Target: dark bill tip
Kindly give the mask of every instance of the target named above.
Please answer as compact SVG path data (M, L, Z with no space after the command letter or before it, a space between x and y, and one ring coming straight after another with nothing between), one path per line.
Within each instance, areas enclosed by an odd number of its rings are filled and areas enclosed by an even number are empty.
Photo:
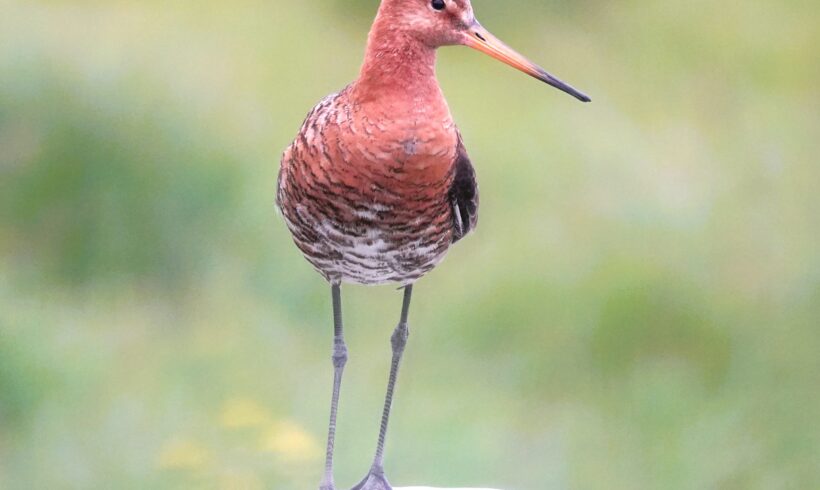
M566 93L585 103L591 102L591 98L587 95L562 81L554 77L542 69L540 69L537 78L545 83Z

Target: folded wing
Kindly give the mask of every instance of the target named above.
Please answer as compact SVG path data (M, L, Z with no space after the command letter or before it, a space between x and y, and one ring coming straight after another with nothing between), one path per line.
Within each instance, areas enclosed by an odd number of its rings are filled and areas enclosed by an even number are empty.
M454 230L453 237L454 244L469 233L477 226L479 198L475 172L462 141L461 135L459 133L454 180L449 192L452 209Z

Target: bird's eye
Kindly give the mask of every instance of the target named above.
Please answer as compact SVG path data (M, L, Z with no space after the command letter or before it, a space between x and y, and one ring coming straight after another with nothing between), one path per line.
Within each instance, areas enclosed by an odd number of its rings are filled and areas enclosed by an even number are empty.
M443 0L432 0L431 4L432 8L438 11L439 11L443 10L446 6L445 1Z

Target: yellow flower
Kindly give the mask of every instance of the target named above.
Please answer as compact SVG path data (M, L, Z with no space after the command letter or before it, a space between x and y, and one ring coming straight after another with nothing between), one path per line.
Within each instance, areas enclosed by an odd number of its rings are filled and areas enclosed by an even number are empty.
M293 462L301 462L315 459L320 455L321 451L319 444L314 437L303 429L297 424L291 421L283 421L272 425L263 437L261 444L261 450L276 453L286 460Z

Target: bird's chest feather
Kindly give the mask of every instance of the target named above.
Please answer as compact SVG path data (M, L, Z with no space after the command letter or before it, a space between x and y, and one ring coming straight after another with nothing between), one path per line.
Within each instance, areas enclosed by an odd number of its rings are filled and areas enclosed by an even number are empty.
M280 180L280 187L292 187L292 193L320 210L329 221L351 230L355 228L388 227L415 220L422 222L436 221L449 213L448 191L453 181L458 135L446 104L400 103L388 104L354 104L340 98L325 100L309 115L297 139L285 154L285 177Z
M449 191L454 179L454 166L458 144L458 133L446 107L369 107L349 103L337 97L324 100L309 114L296 140L285 152L279 183L279 198L280 207L297 244L318 269L328 277L340 277L345 280L364 283L399 282L418 277L436 265L443 257L452 240L452 218Z
M399 192L405 186L416 190L429 186L436 187L448 178L454 161L457 141L457 131L446 105L430 104L411 101L384 106L368 105L358 107L344 114L338 121L338 133L341 148L349 152L347 160L351 174L373 178L380 185L389 185Z

